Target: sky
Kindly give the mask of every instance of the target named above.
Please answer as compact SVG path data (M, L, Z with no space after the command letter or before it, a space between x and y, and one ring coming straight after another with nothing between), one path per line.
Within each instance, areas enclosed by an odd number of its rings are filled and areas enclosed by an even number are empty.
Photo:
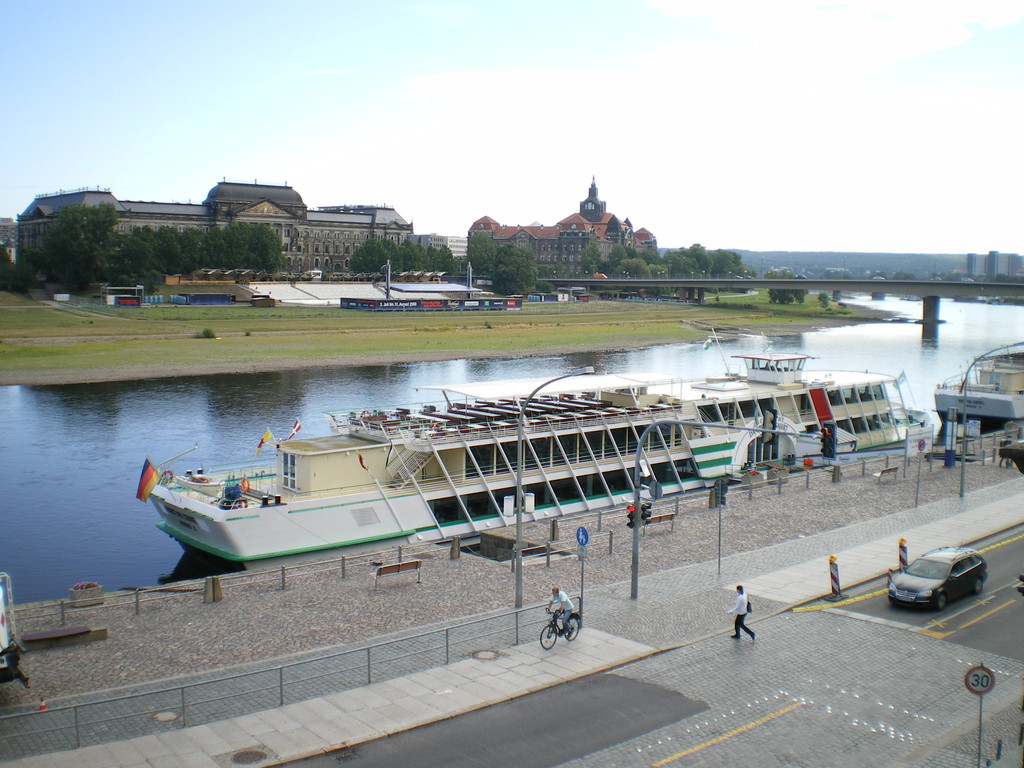
M587 0L316 1L220 0L52 0L44 4L0 2L0 67L7 113L0 122L0 216L17 216L40 194L85 187L109 189L120 200L199 202L221 180L291 185L310 208L346 204L390 204L421 233L462 235L485 214L506 225L554 224L578 210L594 177L608 211L654 233L660 246L809 251L948 253L1024 252L1024 139L1024 0Z

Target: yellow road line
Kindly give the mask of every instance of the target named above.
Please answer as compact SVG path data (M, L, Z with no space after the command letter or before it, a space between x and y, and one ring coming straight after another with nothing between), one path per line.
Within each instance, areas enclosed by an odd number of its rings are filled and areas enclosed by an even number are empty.
M958 629L964 629L986 618L1008 606L1016 603L1016 600L1009 600L1003 604L994 608L979 616L959 626Z
M685 756L689 755L751 729L803 705L803 702L795 702L784 708L708 741L675 754L651 764L652 768L657 768Z

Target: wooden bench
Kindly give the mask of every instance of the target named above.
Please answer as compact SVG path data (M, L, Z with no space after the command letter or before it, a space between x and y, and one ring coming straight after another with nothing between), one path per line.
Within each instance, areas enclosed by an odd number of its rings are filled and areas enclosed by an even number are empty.
M644 534L646 531L646 527L649 525L661 523L670 523L670 532L674 530L674 519L677 513L673 512L665 512L667 513L654 514L645 521L644 530Z
M27 650L37 650L107 639L108 635L107 628L91 628L87 626L71 626L20 635L20 640Z
M891 475L895 480L899 467L897 466L892 466L884 468L877 472L873 473L873 477L877 478L879 482L885 477Z
M391 564L381 565L376 568L375 575L374 589L376 589L380 577L390 575L403 573L411 571L416 571L417 579L416 583L421 583L420 569L422 560L407 560L400 562Z

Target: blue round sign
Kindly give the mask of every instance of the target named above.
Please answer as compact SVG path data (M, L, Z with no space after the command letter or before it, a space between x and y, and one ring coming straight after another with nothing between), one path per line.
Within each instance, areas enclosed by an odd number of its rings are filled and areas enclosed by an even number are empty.
M589 534L586 528L581 526L576 529L576 540L580 546L586 546L589 540Z

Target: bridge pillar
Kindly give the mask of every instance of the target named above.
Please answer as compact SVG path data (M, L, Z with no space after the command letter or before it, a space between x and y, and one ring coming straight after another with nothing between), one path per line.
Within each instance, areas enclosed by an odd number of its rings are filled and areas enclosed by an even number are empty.
M939 312L940 297L936 296L924 296L922 299L922 317L921 322L924 324L935 324L940 323Z
M703 286L697 289L697 303L701 305L705 304L706 290Z
M842 291L838 289L832 291L832 301L837 302L841 301L841 297Z

